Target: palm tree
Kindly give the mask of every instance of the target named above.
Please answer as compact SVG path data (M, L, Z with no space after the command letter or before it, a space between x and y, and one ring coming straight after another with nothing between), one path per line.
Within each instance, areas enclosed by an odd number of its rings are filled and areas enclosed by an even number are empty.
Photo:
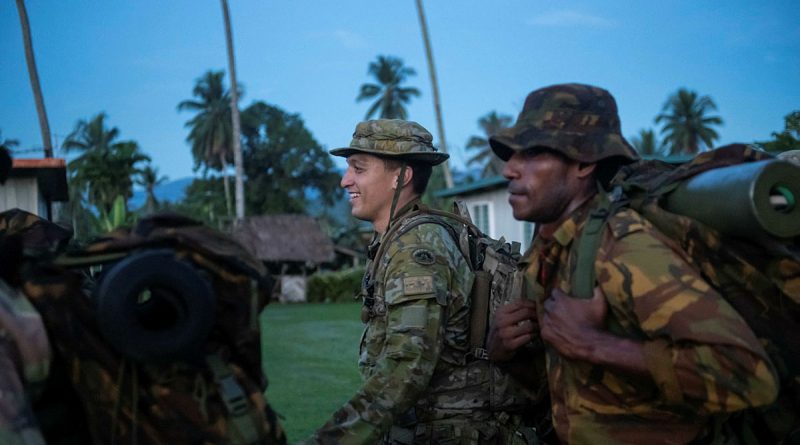
M17 9L20 17L25 53L29 76L33 92L39 121L45 156L47 158L53 157L53 153L49 123L47 116L35 61L30 30L30 26L24 2L24 0L16 0Z
M182 101L178 106L178 111L187 110L198 112L192 119L186 122L185 126L191 129L187 139L190 143L196 171L203 164L205 173L209 168L222 172L228 216L232 216L230 189L227 175L225 171L232 157L232 147L233 135L230 99L230 94L223 86L224 71L207 71L197 82L193 90L193 96L198 100L190 100Z
M498 115L496 111L492 111L478 120L479 127L483 130L485 136L471 136L466 145L466 149L476 149L480 151L477 154L468 160L468 164L484 164L484 168L482 172L482 176L487 177L501 174L504 164L500 158L494 155L489 144L488 139L503 129L509 127L512 121L512 116L504 115Z
M243 174L243 160L241 144L241 138L240 119L238 105L238 95L237 88L231 88L230 106L232 113L233 147L233 154L235 169L235 192L236 214L237 221L243 220L244 216L244 197ZM221 0L225 27L226 42L228 58L228 66L231 77L231 85L237 85L233 44L231 25L228 5L227 0Z
M137 143L133 141L114 142L120 131L115 127L107 128L105 122L106 114L100 113L89 121L80 120L75 129L65 140L62 146L66 151L77 150L83 152L69 163L70 184L78 190L87 194L88 199L101 213L106 215L110 213L117 196L121 196L127 201L132 195L133 177L140 173L137 164L151 160L148 155L142 154Z
M158 168L151 166L149 162L144 168L140 170L136 183L144 187L146 194L146 200L144 208L147 213L152 213L157 209L159 204L155 196L154 191L155 187L164 183L168 178L165 176L159 175Z
M369 64L368 73L377 80L378 84L368 83L362 84L356 101L378 98L370 107L365 118L369 119L380 110L379 117L387 119L407 119L407 114L405 105L409 103L412 97L417 97L421 94L416 87L402 87L401 85L407 78L416 74L413 68L403 66L402 59L390 56L378 56L376 61Z
M447 147L443 123L437 78L429 35L423 6L421 0L416 0L416 5L424 44L426 52L426 58L429 70L431 80L435 114L437 122L437 127L441 150L446 153ZM453 181L448 162L444 162L443 167L446 186L449 188L453 188Z
M709 96L699 96L696 92L681 88L669 98L662 108L662 113L655 118L656 123L666 122L660 133L665 134L664 143L670 146L670 154L690 153L688 154L698 153L701 141L707 148L712 148L714 140L720 137L711 125L722 125L723 121L719 116L708 116L709 111L716 111L717 107Z
M658 141L657 137L653 129L641 129L638 134L629 140L638 153L642 155L652 155L659 154L663 149L664 144Z

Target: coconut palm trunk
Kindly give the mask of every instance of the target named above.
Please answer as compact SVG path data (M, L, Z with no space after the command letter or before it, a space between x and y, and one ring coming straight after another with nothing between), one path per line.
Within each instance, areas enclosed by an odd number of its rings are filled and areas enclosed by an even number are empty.
M241 142L241 131L240 116L238 106L238 92L233 43L229 12L227 0L221 0L224 19L227 49L228 59L228 66L231 78L231 100L232 122L233 153L235 170L235 187L236 217L237 223L244 218L243 160ZM226 178L226 188L227 186L227 176Z
M228 217L231 217L233 215L231 202L232 203L230 190L229 179L227 172L225 154L224 152L220 154L220 161L222 166L223 166L221 171L222 173L227 213Z
M33 49L29 22L24 0L16 0L16 3L20 19L23 36L23 40L28 71L35 101L40 127L43 143L45 158L51 158L53 154L49 124L40 85Z
M426 57L432 85L434 108L437 124L437 128L441 150L446 153L447 149L441 109L438 85L432 52L425 16L422 3L422 0L416 0L416 4L424 43L426 52ZM451 172L449 168L449 160L443 164L443 169L446 185L449 189L453 187L453 180Z

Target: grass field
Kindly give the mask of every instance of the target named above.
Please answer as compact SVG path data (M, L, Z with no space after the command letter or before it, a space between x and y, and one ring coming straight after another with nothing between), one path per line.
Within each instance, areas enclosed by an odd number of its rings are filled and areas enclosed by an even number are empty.
M290 305L270 304L261 315L263 362L269 381L267 396L270 403L281 416L291 444L306 438L329 418L331 414L353 395L361 382L357 368L358 344L363 327L359 317L360 303L339 303L335 304L294 304Z

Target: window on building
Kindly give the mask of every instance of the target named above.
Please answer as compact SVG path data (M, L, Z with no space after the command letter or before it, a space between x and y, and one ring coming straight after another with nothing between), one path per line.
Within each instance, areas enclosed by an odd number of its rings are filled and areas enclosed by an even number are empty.
M490 209L490 203L486 202L472 204L471 213L473 221L480 230L491 237L491 228L490 224L491 220Z

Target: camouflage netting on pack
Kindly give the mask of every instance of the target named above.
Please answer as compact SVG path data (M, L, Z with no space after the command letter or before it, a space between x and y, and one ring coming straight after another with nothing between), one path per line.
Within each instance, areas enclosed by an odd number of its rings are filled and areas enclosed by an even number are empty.
M800 328L800 238L783 239L755 234L747 237L727 236L694 219L668 211L664 207L666 197L684 180L710 170L728 166L771 159L770 155L740 144L736 144L701 154L690 162L676 167L657 161L642 161L623 167L612 182L612 187L617 186L617 194L612 193L611 213L617 208L629 207L636 210L687 253L696 268L742 316L764 345L779 373L781 388L779 397L775 404L761 409L755 418L748 412L736 414L737 422L728 422L726 428L748 428L749 432L734 432L739 438L748 437L753 433L762 440L748 443L763 443L764 437L772 437L767 442L774 443L794 432L796 440L800 440ZM713 205L713 203L697 203L697 205ZM577 280L584 273L575 273ZM727 196L719 196L722 200L732 198ZM584 284L574 286L588 288ZM727 215L732 219L738 215Z
M266 379L262 371L258 314L267 303L271 284L262 265L230 237L185 218L172 215L162 215L143 219L133 230L118 230L80 250L63 255L52 262L34 262L26 273L25 291L42 315L56 352L65 360L68 377L83 403L91 436L95 444L125 443L154 444L283 444L287 440L275 414L265 399ZM211 291L211 322L198 341L189 344L191 351L158 356L158 345L141 345L135 353L120 350L128 345L136 346L136 339L108 339L116 320L102 320L109 312L102 312L102 298L112 301L116 298L112 293L126 282L127 275L153 288L134 290L126 298L134 298L133 305L143 307L159 298L157 286L170 287L170 283L149 282L134 272L143 269L156 276L160 266L174 273L173 263L191 272L187 279L200 278ZM117 273L116 286L105 286L106 295L98 295L98 289L113 271L138 256L145 259ZM193 295L168 295L174 287L164 293L179 306L194 306ZM148 328L159 329L158 320L149 326L144 318L142 332ZM151 268L142 267L150 258Z

